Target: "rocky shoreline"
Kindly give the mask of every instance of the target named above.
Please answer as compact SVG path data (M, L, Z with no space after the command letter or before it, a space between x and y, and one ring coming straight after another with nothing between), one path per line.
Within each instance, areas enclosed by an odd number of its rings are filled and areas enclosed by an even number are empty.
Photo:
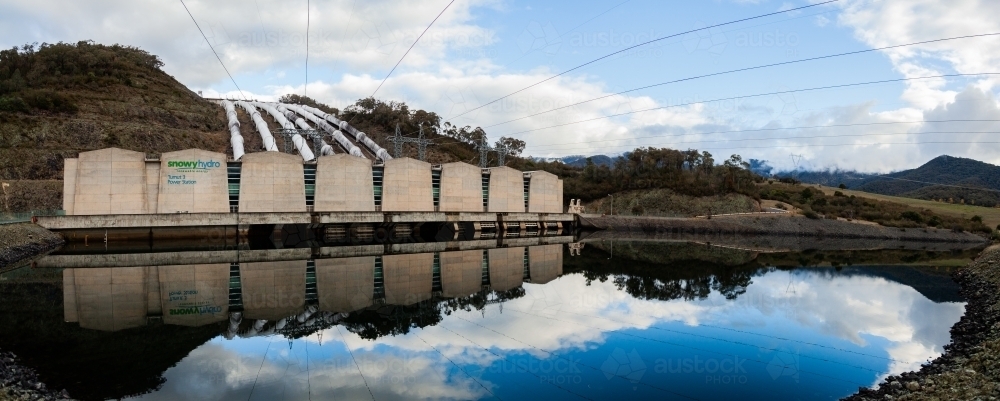
M0 271L19 262L59 247L65 242L62 237L34 224L27 223L0 225Z
M844 399L852 401L875 400L1000 400L1000 246L993 246L982 252L979 257L968 266L955 272L953 277L962 287L962 294L968 301L965 314L951 329L952 342L945 346L945 353L919 370L889 377L875 388L860 388L859 392Z
M727 236L787 236L829 238L893 240L900 241L939 242L988 244L988 240L984 237L972 233L933 228L921 229L905 229L881 226L874 223L855 221L817 219L781 214L756 214L758 215L722 216L710 219L704 218L672 218L584 215L580 216L580 224L583 229L606 230L618 233L673 234L685 234Z
M18 364L16 358L12 353L0 352L0 401L15 401L28 400L33 401L40 400L44 401L73 400L65 390L57 391L47 388L44 383L39 382L35 372Z

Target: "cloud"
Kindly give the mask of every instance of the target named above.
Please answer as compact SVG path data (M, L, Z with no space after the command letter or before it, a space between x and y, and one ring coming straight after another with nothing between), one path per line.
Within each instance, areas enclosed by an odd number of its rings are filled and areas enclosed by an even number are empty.
M944 2L929 0L905 0L871 1L854 0L837 3L843 10L838 19L839 24L852 28L857 39L873 47L880 47L960 36L1000 32L1000 21L992 17L1000 12L1000 3L987 0L959 0ZM960 73L995 72L995 67L1000 61L1000 38L993 36L926 44L883 51L889 58L899 73L907 77L941 74L943 69L935 61L943 62L949 68ZM955 94L941 88L941 82L914 81L909 83L903 99L916 106L926 109L949 102ZM991 88L1000 81L997 77L982 78L982 87Z
M513 136L527 141L526 155L617 154L641 145L704 149L725 157L732 153L771 161L778 169L792 167L788 154L802 154L811 167L839 167L882 172L914 167L941 153L998 162L994 145L875 145L871 143L914 143L940 137L929 133L940 126L878 126L774 132L774 137L862 134L866 137L745 141L749 138L769 138L768 132L705 136L703 132L821 124L911 121L932 115L991 114L996 108L997 77L984 77L971 84L980 94L939 79L909 81L898 95L904 106L889 110L865 99L822 109L808 109L793 96L726 102L697 102L700 98L657 98L634 93L622 96L615 77L600 77L577 71L545 82L517 95L473 111L484 103L545 79L562 70L548 65L516 70L499 64L496 50L501 42L520 52L517 35L529 32L528 48L543 52L561 42L560 55L572 44L569 35L558 41L552 38L549 21L499 33L483 20L484 11L507 11L500 0L478 0L454 3L379 91L379 96L435 112L454 124L487 127L489 137ZM166 72L208 97L241 97L179 2L107 0L86 3L40 0L31 2L0 0L0 44L7 47L28 43L84 40L135 45L163 57ZM341 108L371 94L386 74L447 1L428 3L378 1L314 3L311 12L309 96ZM215 2L187 0L186 5L247 96L270 101L284 94L306 92L304 72L305 50L305 7L272 0L249 2ZM963 35L1000 31L1000 2L985 0L892 0L882 1L842 0L835 21L866 46L877 47ZM992 37L935 43L884 51L896 74L906 77L959 73L992 72L1000 62L1000 37ZM787 9L793 3L734 0L748 7ZM602 96L607 98L500 125L495 124ZM681 104L686 106L615 116L622 113ZM817 16L816 25L827 25L827 16ZM703 37L695 35L697 48L703 47ZM722 46L712 36L708 48ZM972 133L946 139L972 138ZM821 29L831 36L838 30ZM550 56L543 62L556 63Z

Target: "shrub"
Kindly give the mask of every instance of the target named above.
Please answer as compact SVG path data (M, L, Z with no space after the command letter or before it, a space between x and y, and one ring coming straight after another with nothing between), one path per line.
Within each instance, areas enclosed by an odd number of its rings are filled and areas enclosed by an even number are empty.
M924 221L923 220L922 216L918 213L914 211L906 211L902 213L901 212L900 218L903 219L912 221L917 223L921 223Z
M835 197L845 197L844 193L840 191L835 191L834 194Z
M975 223L980 223L980 225L983 221L983 219L982 217L978 215L974 215L970 220Z
M843 189L847 189L847 186L845 184L841 183L840 183L838 187L838 188Z
M57 112L75 113L78 109L76 105L67 97L54 91L47 90L24 92L24 99L27 104L34 108L48 111Z
M820 217L817 213L811 210L807 210L803 212L804 216L810 219L819 219Z
M5 96L0 98L0 111L17 112L28 112L28 106L20 97L14 96L9 97Z

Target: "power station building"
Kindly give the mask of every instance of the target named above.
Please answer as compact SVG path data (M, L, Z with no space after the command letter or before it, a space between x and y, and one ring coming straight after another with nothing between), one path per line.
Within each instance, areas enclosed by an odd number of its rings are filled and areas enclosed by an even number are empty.
M226 154L195 149L164 153L157 159L149 159L143 153L114 148L79 153L79 158L65 160L63 207L68 215L165 214L188 213L375 212L427 212L564 213L562 183L555 175L542 171L523 172L507 167L482 168L463 163L449 163L438 166L410 158L394 158L377 165L368 159L347 154L336 154L318 157L314 162L305 162L298 156L277 152L246 153L239 161L227 161Z
M231 312L240 311L245 318L263 321L275 321L301 313L310 304L330 313L351 312L379 305L408 306L437 297L461 298L486 290L509 291L526 283L545 284L563 274L563 244L533 245L500 248L305 260L177 265L66 268L62 271L65 322L76 322L84 328L106 331L116 331L145 325L149 316L160 316L166 325L199 326L228 320Z

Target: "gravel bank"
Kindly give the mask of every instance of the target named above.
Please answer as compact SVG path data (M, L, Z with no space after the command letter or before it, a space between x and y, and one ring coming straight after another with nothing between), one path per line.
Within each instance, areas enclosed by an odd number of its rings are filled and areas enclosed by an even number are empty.
M909 372L889 377L875 389L861 388L858 393L845 399L853 401L872 400L1000 400L1000 247L994 246L986 250L966 268L956 271L953 278L962 286L962 294L968 301L965 315L951 328L952 342L946 346L944 354L916 372Z
M47 388L43 383L39 382L36 373L30 369L18 365L16 358L12 353L0 352L0 401L42 400L46 401L55 400L72 400L65 390L55 391Z
M23 260L53 249L65 243L62 237L34 224L26 223L0 225L0 270Z
M932 228L926 229L905 229L886 227L866 222L820 219L809 219L802 216L792 216L780 214L762 214L763 215L717 217L712 219L698 218L670 218L584 215L580 219L582 227L627 233L666 234L728 235L733 236L745 235L762 236L809 236L823 238L861 238L900 241L943 242L964 243L988 243L985 238L971 233Z

